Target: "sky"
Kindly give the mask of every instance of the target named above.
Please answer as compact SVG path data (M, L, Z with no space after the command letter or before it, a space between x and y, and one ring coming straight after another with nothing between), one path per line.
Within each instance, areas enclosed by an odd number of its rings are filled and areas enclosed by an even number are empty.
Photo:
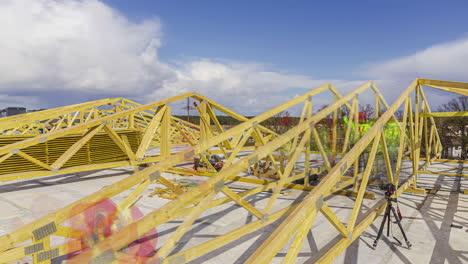
M112 97L126 97L142 104L190 91L196 91L243 114L250 115L258 114L309 90L330 82L344 94L372 79L390 103L416 78L426 78L468 82L468 1L382 1L218 1L40 0L1 0L0 6L0 106L26 106L30 108L48 108ZM426 88L432 108L448 101L453 95Z

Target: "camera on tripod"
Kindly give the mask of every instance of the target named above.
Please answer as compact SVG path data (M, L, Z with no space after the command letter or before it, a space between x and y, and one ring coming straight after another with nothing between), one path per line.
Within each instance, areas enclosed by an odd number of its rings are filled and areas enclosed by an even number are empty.
M385 196L388 200L394 193L395 195L396 190L396 186L393 184L390 183L386 184L380 184L379 187L380 189L385 191Z
M394 198L391 198L392 195L396 194L396 186L390 182L386 184L380 184L379 187L381 190L385 191L385 197L387 202L387 206L385 210L385 213L380 226L379 231L373 245L373 249L375 249L382 234L385 225L387 222L387 236L391 235L390 234L391 215L390 213L392 213L398 225L407 245L408 249L412 246L407 238L400 221L402 220L402 216L398 206L396 195ZM393 238L401 245L403 244L395 237ZM395 203L397 209L396 211L392 203Z

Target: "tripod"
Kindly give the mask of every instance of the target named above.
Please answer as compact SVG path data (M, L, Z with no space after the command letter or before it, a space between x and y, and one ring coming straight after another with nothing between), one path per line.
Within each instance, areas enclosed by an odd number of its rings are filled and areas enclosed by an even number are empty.
M391 220L390 211L392 211L394 217L404 238L407 245L408 249L410 249L412 245L411 244L407 238L400 221L401 217L398 216L393 206L392 202L397 202L397 198L391 198L388 196L386 197L387 201L387 205L383 219L377 236L373 244L373 249L375 249L378 243L378 241L381 237L386 221L387 223L387 238L390 234L390 228ZM401 246L402 244L399 240L394 237L395 241L396 240Z

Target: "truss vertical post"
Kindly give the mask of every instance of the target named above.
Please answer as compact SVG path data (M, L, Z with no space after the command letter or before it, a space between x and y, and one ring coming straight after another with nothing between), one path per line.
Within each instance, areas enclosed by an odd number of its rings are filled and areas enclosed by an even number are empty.
M161 138L161 156L164 158L168 157L170 154L171 143L170 136L171 115L171 106L167 105L161 121L161 134L160 132Z
M331 153L332 151L331 162L332 166L334 166L336 161L336 157L337 153L336 154L337 140L337 136L338 116L338 109L336 109L333 111L332 128L332 134ZM337 99L337 97L338 96L334 95L334 103L336 103Z

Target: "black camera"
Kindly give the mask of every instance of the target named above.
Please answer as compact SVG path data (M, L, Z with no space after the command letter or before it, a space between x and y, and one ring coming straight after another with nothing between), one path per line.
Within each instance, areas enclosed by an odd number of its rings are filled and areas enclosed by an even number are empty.
M385 191L385 198L387 201L387 205L385 211L384 217L383 217L379 231L375 240L374 239L373 248L375 249L382 234L384 229L385 224L387 223L387 236L391 235L390 234L390 224L394 221L391 221L391 211L395 219L405 240L407 245L408 250L412 246L405 233L403 228L401 224L402 216L397 202L397 198L391 198L392 195L396 194L396 185L389 183L385 184L380 184L379 187L380 189ZM402 243L398 239L394 237L394 239L401 245ZM392 202L395 202L396 206L396 211L395 209Z
M380 189L385 191L385 197L388 198L394 194L395 194L396 190L396 186L393 184L390 183L386 184L380 184L379 187Z

